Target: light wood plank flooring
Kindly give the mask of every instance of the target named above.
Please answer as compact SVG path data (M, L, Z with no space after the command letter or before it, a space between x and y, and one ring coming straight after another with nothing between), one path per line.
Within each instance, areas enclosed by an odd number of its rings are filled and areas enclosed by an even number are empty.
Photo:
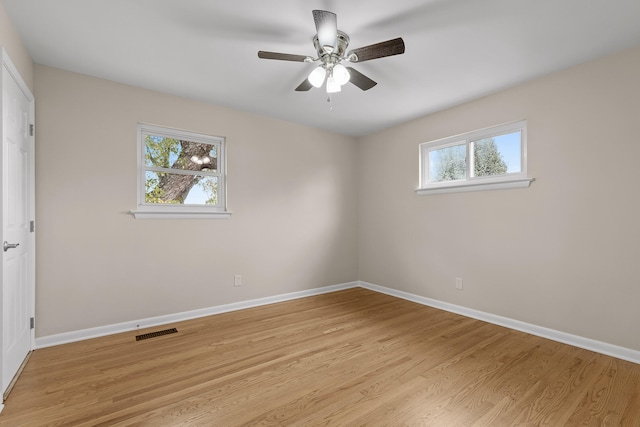
M227 426L269 425L394 426L398 425L449 426L602 426L640 426L640 365L627 362L366 290L358 288L235 312L35 351L5 404L0 426ZM176 326L179 333L138 341L134 335Z

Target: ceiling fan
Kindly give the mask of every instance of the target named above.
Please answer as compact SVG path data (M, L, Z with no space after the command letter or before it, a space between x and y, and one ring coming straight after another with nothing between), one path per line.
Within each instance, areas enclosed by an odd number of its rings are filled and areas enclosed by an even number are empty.
M351 67L345 67L341 62L350 62L355 63L405 53L405 46L402 38L398 38L347 51L350 39L346 33L337 29L337 17L335 13L322 10L312 10L313 16L315 22L317 33L313 38L313 43L318 55L315 59L309 56L263 51L258 51L258 57L264 59L282 60L312 63L312 62L321 62L295 90L300 91L308 91L313 87L320 88L326 80L326 90L329 94L341 91L341 87L349 81L364 91L368 90L375 86L376 82Z

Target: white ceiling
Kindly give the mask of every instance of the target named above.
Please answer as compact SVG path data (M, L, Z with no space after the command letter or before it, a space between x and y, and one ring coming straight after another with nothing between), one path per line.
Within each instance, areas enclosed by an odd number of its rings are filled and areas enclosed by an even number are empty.
M357 137L473 99L545 74L640 44L640 0L369 0L365 1L309 0L1 0L36 63L240 109ZM312 9L330 10L338 15L338 28L350 35L352 49L398 37L405 39L406 54L351 65L379 83L366 93L350 84L332 98L332 113L321 88L305 92L293 92L313 68L313 64L258 59L257 50L316 56L311 40L315 33Z

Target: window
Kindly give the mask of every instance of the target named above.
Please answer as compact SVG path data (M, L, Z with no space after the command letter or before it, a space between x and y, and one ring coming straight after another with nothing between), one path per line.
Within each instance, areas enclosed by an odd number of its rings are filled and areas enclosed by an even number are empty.
M150 125L138 124L138 209L131 213L137 218L187 218L228 217L229 213L226 209L225 168L225 142L224 138Z
M528 187L533 180L526 175L526 121L520 121L420 144L420 188L416 190L418 194L434 194L447 192L468 191L508 188Z

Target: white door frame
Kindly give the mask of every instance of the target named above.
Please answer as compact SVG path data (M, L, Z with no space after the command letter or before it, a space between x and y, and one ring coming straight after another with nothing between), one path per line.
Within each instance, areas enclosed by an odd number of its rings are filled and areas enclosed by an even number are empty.
M35 123L35 99L28 86L21 76L5 50L4 47L0 46L0 54L2 67L7 70L29 102L29 107L30 123ZM28 244L29 245L28 252L29 266L28 270L28 300L30 317L35 319L35 228L32 228L33 232L29 233ZM31 221L35 221L35 132L32 132L29 138L29 148L30 154L28 164L28 214ZM3 347L4 316L0 314L0 367L3 362L4 358L1 350ZM2 206L3 200L4 183L2 183L2 151L0 150L0 195L0 207ZM4 287L2 269L2 263L0 263L0 311L2 306L2 296ZM3 102L0 102L0 130L4 139L3 118ZM35 328L31 328L31 337L30 348L32 351L35 347ZM2 74L0 71L0 95L3 90ZM0 220L2 220L3 210L0 208ZM5 378L0 378L0 384L4 383ZM2 409L2 400L0 399L0 412ZM0 238L0 242L5 240L3 235ZM0 397L4 392L6 390L1 390ZM0 369L0 376L2 375L2 369Z

